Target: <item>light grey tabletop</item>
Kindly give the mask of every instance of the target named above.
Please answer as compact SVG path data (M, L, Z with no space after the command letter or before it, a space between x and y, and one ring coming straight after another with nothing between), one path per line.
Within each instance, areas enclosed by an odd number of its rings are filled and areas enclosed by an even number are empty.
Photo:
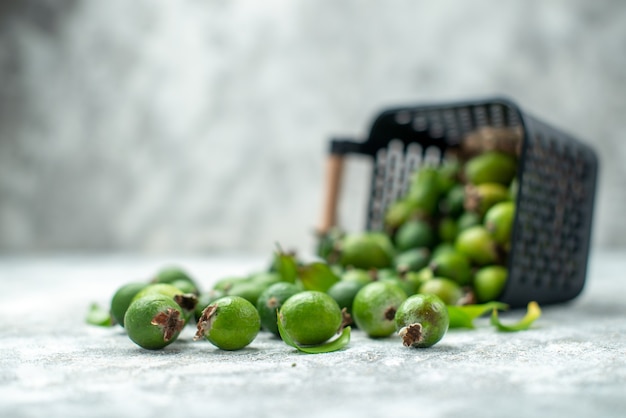
M477 321L477 330L451 330L437 346L421 350L404 348L396 337L379 340L369 339L355 329L350 345L342 351L316 355L301 354L264 332L247 348L236 352L222 352L205 341L192 342L193 329L186 329L179 340L161 351L146 351L133 344L119 328L102 328L86 325L83 318L91 301L106 305L117 287L126 282L147 277L163 266L174 263L183 266L207 287L219 277L252 272L266 267L267 257L238 255L197 257L134 257L130 256L0 257L0 314L3 320L0 336L0 417L146 417L201 416L205 417L392 416L446 417L559 416L626 417L626 252L594 253L584 294L567 305L543 307L543 315L531 330L513 334L497 333L484 317ZM502 318L513 321L524 313L517 311Z

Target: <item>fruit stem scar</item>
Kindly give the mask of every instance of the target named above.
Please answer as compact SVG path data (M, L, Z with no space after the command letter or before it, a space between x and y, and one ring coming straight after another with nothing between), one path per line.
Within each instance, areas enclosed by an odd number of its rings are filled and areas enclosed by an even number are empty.
M352 316L347 312L347 308L344 307L341 311L342 317L342 321L340 326L337 332L337 334L339 334L343 331L345 327L351 325L353 322Z
M151 321L151 324L159 326L163 328L163 338L165 342L170 341L177 332L181 331L185 324L184 320L180 318L180 313L177 309L169 308L164 312L160 312L156 315L155 315Z
M404 346L409 347L420 343L423 339L422 326L420 323L415 323L404 327L399 330L398 334L402 338Z
M178 294L174 296L174 300L184 311L190 312L194 310L196 305L198 301L196 295L190 293L186 294Z
M385 319L390 321L394 319L395 317L396 312L396 308L392 306L390 307L389 307L385 310L384 315Z
M274 296L273 296L268 299L266 304L268 308L272 309L273 308L277 308L279 304L279 303L278 299Z
M217 311L217 305L209 305L204 309L200 318L197 324L197 331L193 339L195 341L196 341L202 338L210 331L215 318L215 315Z

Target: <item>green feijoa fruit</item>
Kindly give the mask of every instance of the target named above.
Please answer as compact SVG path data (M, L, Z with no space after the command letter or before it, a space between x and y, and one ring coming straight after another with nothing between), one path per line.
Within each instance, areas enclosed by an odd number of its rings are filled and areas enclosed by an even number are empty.
M213 285L213 289L222 291L227 292L230 290L235 283L244 282L248 281L250 277L226 277L219 280Z
M146 296L157 294L169 297L177 303L182 308L184 315L184 320L187 322L191 317L197 303L197 297L193 294L184 293L182 290L170 284L164 283L158 283L154 284L150 284L141 290L133 297L133 301L137 300Z
M402 273L395 273L394 275L383 278L379 278L379 282L388 282L393 284L400 288L404 291L407 296L410 295L415 294L418 288L414 281L410 280L407 280L406 275L407 271Z
M417 294L410 297L401 304L398 309L395 316L395 323L398 333L402 339L404 346L409 347L424 348L433 346L443 338L448 329L450 321L446 306L440 298L434 295Z
M457 221L450 217L445 217L440 219L438 225L438 234L440 242L445 242L452 243L456 238L458 232L458 228Z
M486 183L497 183L508 186L516 174L517 168L517 161L512 155L494 151L484 153L473 158L465 164L465 178L471 183L476 185Z
M428 294L435 295L441 299L446 305L456 305L463 295L463 292L460 286L454 281L447 278L435 277L423 283L418 290L418 294Z
M397 270L389 268L387 269L381 269L374 272L375 278L376 280L380 281L389 279L393 279L397 278L398 274L399 274Z
M433 250L431 258L435 258L441 254L451 252L456 252L455 247L453 243L445 242L441 242L443 243L438 244Z
M355 233L346 235L341 243L341 249L340 264L344 266L351 266L355 268L368 270L369 269L377 269L390 267L393 259L394 251L393 245L387 236L383 233L371 232L365 232L363 233Z
M470 283L472 274L472 271L469 258L463 254L457 251L454 251L441 254L431 260L429 267L432 269L435 276L450 278L462 286Z
M170 283L173 286L177 288L184 293L192 294L196 294L196 296L199 292L198 288L193 282L186 280L182 279L180 280L175 280Z
M292 296L301 291L301 290L296 284L285 282L281 282L270 285L264 292L262 292L257 301L257 310L258 310L263 328L269 331L279 337L279 332L277 324L277 312L282 306L285 301Z
M185 270L180 267L176 266L168 266L159 270L154 278L154 283L170 283L176 280L187 280L192 281L191 276L185 272Z
M284 331L288 334L289 338L299 345L318 345L327 341L341 329L343 317L340 307L332 297L325 293L317 291L306 291L295 294L284 302L279 312L278 318Z
M130 339L142 348L155 350L163 348L176 340L185 324L182 310L178 304L170 297L156 293L147 295L133 301L128 308L124 317L124 323L126 331Z
M509 200L509 194L508 190L505 186L495 183L484 183L476 186L472 185L466 185L465 204L465 209L476 213L482 217L491 207L497 203Z
M488 231L499 245L506 247L510 246L511 236L515 214L515 202L501 202L490 208L485 215L484 224Z
M128 308L136 294L149 284L142 282L131 282L120 287L114 294L111 301L111 306L110 308L111 314L116 323L123 327L124 327L124 316Z
M433 277L433 273L429 268L425 268L417 272L407 272L401 275L403 280L412 284L412 291L411 295L417 293L417 292L422 284Z
M193 278L183 269L177 266L168 266L158 271L158 272L152 281L154 283L164 283L171 284L178 287L186 293L190 293L199 294L199 287Z
M346 281L342 280L342 281L335 283L327 292L337 303L341 309L345 308L347 313L351 314L354 297L355 297L357 292L366 285L355 281Z
M459 235L455 243L456 250L464 254L474 263L480 265L492 264L497 261L498 256L495 242L487 230L487 229L482 226L475 226L462 231Z
M416 213L422 216L431 216L437 208L439 202L439 198L441 194L440 186L439 173L435 168L427 167L422 167L413 174L407 198L414 204Z
M459 233L471 227L476 226L481 224L481 217L476 213L467 211L469 212L463 212L459 217L457 221L457 238Z
M255 306L261 293L269 287L266 283L262 282L257 282L253 280L249 279L245 281L240 281L233 284L225 293L230 296L238 296L243 298L247 300Z
M385 225L389 228L393 230L397 228L408 220L415 213L416 209L415 204L409 200L405 199L401 199L394 202L389 206L385 214Z
M399 271L418 271L427 266L430 258L430 251L426 248L416 248L407 250L397 255L394 259L394 266Z
M473 288L478 302L483 303L497 300L504 288L507 278L507 271L506 267L494 265L481 268L476 273L474 277Z
M428 267L426 267L415 273L416 275L414 280L421 285L422 284L427 281L433 278L434 278L434 274L432 270ZM418 285L418 289L419 291L419 287Z
M238 296L226 296L212 302L203 312L197 324L197 332L193 340L198 340L204 337L213 345L223 350L233 351L241 349L249 345L256 338L261 326L260 317L256 307L247 300Z
M134 299L138 299L148 295L158 294L162 295L167 296L173 299L177 295L184 293L182 290L170 284L164 283L158 283L156 284L150 284L146 286L141 290L135 294Z
M370 283L374 281L374 274L370 271L359 269L347 269L340 275L341 281L352 282L357 282L363 286Z
M448 193L453 188L458 184L458 178L461 166L458 160L452 159L446 159L437 169L438 173L438 177L439 187L440 194L444 195Z
M205 308L214 301L226 295L225 294L224 291L212 289L207 292L201 294L198 298L198 302L194 310L194 317L197 322L201 316Z
M433 229L427 222L419 220L410 220L399 227L394 237L397 250L402 252L410 249L424 247L430 248L434 243L435 235Z
M407 297L406 293L398 286L390 282L382 282L378 281L364 286L356 295L353 302L352 316L358 328L362 330L370 337L375 338L386 337L392 334L395 330L395 325L394 320L396 311L400 305Z
M454 218L458 217L462 213L464 209L465 191L465 187L461 184L457 184L447 193L441 201L439 206L442 213Z
M275 272L260 272L254 274L250 276L250 281L259 284L263 286L269 287L269 286L282 281L281 275Z

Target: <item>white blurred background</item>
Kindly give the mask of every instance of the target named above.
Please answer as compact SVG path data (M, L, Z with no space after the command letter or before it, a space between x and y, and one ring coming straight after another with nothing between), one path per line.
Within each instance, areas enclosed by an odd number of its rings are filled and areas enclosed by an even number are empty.
M508 95L529 112L595 146L602 162L594 230L596 247L626 247L626 163L626 1L526 1L305 0L157 1L4 0L0 5L0 252L9 253L88 251L105 252L196 253L216 251L271 251L277 241L286 247L310 250L322 203L324 166L328 142L332 135L360 135L366 132L373 116L386 106ZM366 186L365 169L355 166L348 171L341 222L359 228L366 208L358 196Z

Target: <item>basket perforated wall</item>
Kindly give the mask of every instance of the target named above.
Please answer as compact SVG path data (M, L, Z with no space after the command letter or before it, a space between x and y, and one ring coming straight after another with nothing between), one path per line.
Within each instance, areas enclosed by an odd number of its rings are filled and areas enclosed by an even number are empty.
M519 157L518 178L520 183L509 264L509 280L500 300L516 307L523 306L532 300L545 304L563 302L576 297L582 289L585 281L597 174L597 158L593 150L571 137L524 113L509 100L496 99L452 104L398 108L382 112L375 120L365 142L335 141L332 150L337 153L357 153L371 156L373 160L370 196L367 209L367 230L379 230L383 228L384 214L388 206L406 192L412 172L424 164L439 164L446 154L463 149L471 149L472 134L481 133L483 141L496 131L501 138L503 131L511 137L510 145L516 147Z

